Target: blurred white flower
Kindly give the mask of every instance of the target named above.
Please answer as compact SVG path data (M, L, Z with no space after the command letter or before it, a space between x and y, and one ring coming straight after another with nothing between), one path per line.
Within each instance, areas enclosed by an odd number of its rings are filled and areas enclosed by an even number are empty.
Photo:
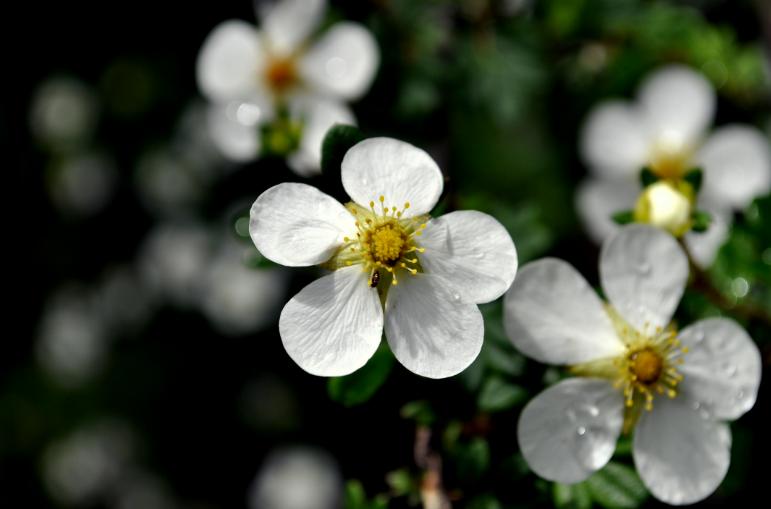
M79 430L46 448L42 458L42 476L47 490L54 499L61 504L69 506L91 506L108 494L113 488L132 460L134 445L134 439L131 433L122 423L115 421L104 421L90 425Z
M670 321L682 295L688 275L688 260L672 236L648 225L628 225L604 242L599 265L601 284L609 302L603 303L589 284L569 263L556 259L545 259L524 265L504 300L505 328L510 339L519 350L540 362L570 366L571 372L581 378L569 378L543 391L524 408L518 426L518 443L527 462L539 476L562 483L577 483L603 467L613 455L619 434L633 432L633 457L641 479L655 497L670 504L692 504L710 495L722 481L730 464L731 431L724 421L736 419L754 406L761 377L761 354L747 333L731 319L708 318L678 331Z
M226 238L206 269L204 276L206 289L203 295L202 310L215 327L225 334L240 334L256 331L273 320L285 295L288 282L282 269L259 269L247 267L246 262L250 251L254 251L253 247L248 248L237 243L230 234L226 234Z
M635 102L612 100L601 103L590 112L581 135L581 153L591 172L591 177L581 185L577 195L577 208L589 232L598 243L619 228L611 219L612 213L633 208L635 196L639 193L638 174L646 166L661 178L676 181L692 168L700 167L703 171L703 185L696 205L712 214L713 224L706 233L687 233L684 239L699 264L706 266L711 263L730 226L732 209L743 209L756 197L771 190L771 155L768 138L759 130L747 125L729 125L718 128L707 137L707 131L713 121L716 99L714 90L703 76L684 66L672 65L656 71L642 83Z
M36 353L38 361L45 371L63 386L77 386L93 376L103 367L106 357L108 340L105 323L88 295L83 291L72 288L66 288L56 293L46 305L41 320L36 347Z
M306 447L295 447L276 450L267 457L250 489L248 503L249 509L337 509L342 503L343 481L336 463L332 457L322 451Z
M135 176L136 184L138 188L140 200L147 209L163 217L184 217L205 195L208 182L197 173L190 161L177 152L167 147L153 149L143 154L138 161Z
M213 242L212 234L206 227L193 223L166 223L158 226L148 234L141 251L138 263L141 276L145 284L155 296L172 301L176 305L187 308L194 307L199 304L205 289L204 275L210 261Z
M212 138L226 156L237 161L253 160L262 150L261 127L271 123L280 127L267 139L271 150L288 153L288 162L293 170L303 175L319 172L321 141L326 131L335 123L355 123L355 118L344 102L359 98L369 87L379 64L379 50L370 32L359 24L345 21L334 24L318 37L313 37L323 19L326 6L326 0L281 0L262 5L258 12L261 23L260 29L240 20L225 21L215 28L205 41L198 57L197 74L199 88L212 103L209 124Z
M112 491L110 507L114 509L173 509L177 506L171 493L163 481L146 472L139 470L134 467L120 478Z
M341 170L343 186L353 201L344 205L313 187L296 183L281 183L258 196L251 209L250 234L259 251L274 262L291 267L319 265L334 271L304 288L285 305L279 320L280 336L289 355L301 368L315 375L340 377L362 367L378 348L384 330L393 354L406 368L424 377L441 378L458 374L478 356L483 340L483 320L477 304L491 301L502 295L513 281L518 263L515 247L506 229L492 217L476 211L456 211L433 220L428 214L436 204L443 189L443 175L429 154L407 143L387 138L373 138L358 143L345 154Z
M82 152L71 155L66 155L61 159L52 162L47 169L47 186L53 202L62 211L79 215L93 214L100 211L109 201L113 195L117 184L118 174L115 164L111 157L105 154L96 152Z
M92 90L82 82L70 77L55 77L47 80L37 89L33 98L30 113L30 129L35 138L49 149L58 152L64 152L81 149L89 143L95 128L98 115L98 102Z
M134 330L142 325L152 310L154 303L149 291L134 267L122 266L109 269L104 273L99 284L93 292L94 307L108 330L117 333L123 333Z

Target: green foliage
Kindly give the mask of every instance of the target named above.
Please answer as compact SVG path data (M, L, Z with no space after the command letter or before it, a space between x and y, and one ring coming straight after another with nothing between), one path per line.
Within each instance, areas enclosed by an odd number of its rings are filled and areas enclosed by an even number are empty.
M699 192L701 188L703 179L703 172L701 168L693 168L684 175L683 180L690 184L695 194Z
M465 505L466 509L502 509L501 503L497 500L495 496L491 494L483 494L477 496L470 500L466 506Z
M478 405L481 410L492 412L506 410L525 401L529 393L522 387L518 385L508 383L497 377L491 377L486 381L481 390L478 397Z
M635 219L634 216L634 212L631 210L625 210L623 211L617 212L612 215L613 221L620 225L623 225L633 223Z
M328 393L331 399L349 407L364 403L369 400L386 381L394 363L394 358L384 341L371 359L360 369L349 375L341 377L333 377L328 380Z
M458 443L454 451L454 461L458 478L462 479L467 483L473 483L480 479L486 472L490 465L490 452L487 440L481 437L476 437L465 443Z
M429 402L420 400L421 401L415 401L405 404L401 409L400 414L404 419L413 420L419 425L430 426L435 420L435 414Z
M698 233L705 232L709 228L711 221L711 216L708 212L701 210L695 210L692 215L692 223L691 230Z
M604 468L587 479L585 483L592 498L597 504L607 509L630 509L638 507L647 498L648 493L634 469L620 463L610 462Z
M640 182L643 187L647 187L657 182L659 178L650 168L646 167L641 170L640 175Z
M343 509L388 509L388 498L383 495L378 495L370 499L368 499L362 483L357 480L351 480L346 483L344 493Z
M323 174L336 175L340 175L340 168L342 160L345 154L351 147L365 138L364 134L355 126L341 124L337 124L330 128L324 138L322 145L321 169Z
M557 509L590 509L592 506L592 498L588 488L585 483L581 483L570 485L558 483L552 484L552 494L554 505Z

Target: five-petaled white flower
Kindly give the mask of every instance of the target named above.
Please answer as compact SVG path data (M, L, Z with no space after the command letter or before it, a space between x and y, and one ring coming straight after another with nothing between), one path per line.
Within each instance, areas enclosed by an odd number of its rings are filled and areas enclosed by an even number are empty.
M679 235L688 230L693 198L680 180L690 169L700 167L703 171L703 184L697 205L711 213L713 222L705 233L686 233L684 238L696 261L703 266L709 265L727 235L731 219L731 210L746 207L752 199L771 190L771 158L768 139L757 128L737 124L720 127L706 137L714 115L716 99L714 89L703 76L684 66L672 65L656 71L642 83L635 102L612 100L601 103L590 112L581 135L581 153L593 175L579 188L576 206L590 234L599 243L619 228L611 218L613 213L634 208L643 220ZM647 188L641 196L637 178L642 167L647 167L663 180Z
M258 11L261 19L260 29L240 20L225 21L215 28L203 44L197 63L197 80L202 93L213 103L208 121L212 138L225 155L234 160L245 161L256 158L263 148L259 129L269 123L282 126L277 136L267 138L271 150L288 153L288 163L295 172L302 175L318 173L320 164L320 147L326 131L335 123L356 123L353 114L344 102L360 97L369 87L379 64L379 53L375 40L367 29L357 23L339 22L333 25L314 41L312 37L322 20L326 6L326 0L280 0Z
M754 406L761 375L761 359L757 348L743 328L727 318L709 318L678 331L670 322L688 278L688 261L672 235L647 225L628 225L604 243L599 264L601 284L609 303L604 303L572 265L557 259L543 259L523 266L505 298L505 326L511 341L525 354L541 362L568 366L580 378L569 378L543 391L524 408L518 424L518 438L524 458L538 475L562 483L581 482L610 461L619 434L633 432L633 460L644 483L657 498L673 505L698 502L713 492L723 479L729 466L731 437L728 425L722 421L736 419Z
M378 347L383 331L396 358L408 369L425 377L440 378L460 373L478 356L483 340L483 319L477 305L500 297L513 281L517 266L516 248L504 227L491 216L475 211L455 211L434 219L427 215L438 201L443 188L443 174L427 153L407 143L387 138L371 138L358 143L345 154L341 169L343 187L353 201L343 205L310 185L284 182L263 192L251 208L250 234L261 254L281 265L302 266L321 265L333 271L307 286L286 304L280 316L279 331L288 355L303 369L315 375L336 376L348 374L364 365Z

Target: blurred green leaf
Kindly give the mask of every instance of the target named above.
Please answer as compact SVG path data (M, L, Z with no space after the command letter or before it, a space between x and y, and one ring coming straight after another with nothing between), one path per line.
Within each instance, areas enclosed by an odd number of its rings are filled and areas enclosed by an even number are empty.
M344 509L366 509L367 505L366 495L362 483L357 480L350 480L345 484L344 503Z
M481 410L491 412L506 410L524 401L528 395L527 391L521 386L508 383L498 377L491 377L484 384L478 398L478 405Z
M634 212L631 210L622 211L612 214L612 220L618 224L623 225L628 224L634 222Z
M585 483L580 483L571 485L559 483L553 483L552 488L552 495L555 507L559 509L590 509L592 506L592 498Z
M648 492L634 469L621 463L610 462L601 470L594 474L584 482L593 500L606 509L630 509L638 507L648 496Z
M340 124L336 124L329 129L324 138L322 144L321 170L323 174L327 174L336 175L340 173L340 167L345 154L352 146L366 138L364 135L356 126Z
M660 179L650 168L646 167L641 170L640 175L640 182L643 187L647 187L652 184L656 183Z
M407 495L416 490L417 487L412 475L407 469L399 469L386 474L386 482L390 488L392 495L398 497Z
M711 223L711 216L708 212L701 210L695 210L692 216L692 224L691 229L695 232L699 233L707 231Z
M463 444L459 444L456 448L456 468L459 478L467 482L472 483L478 480L489 469L490 457L489 445L485 439L480 437L475 437L470 442Z
M496 499L494 495L490 494L483 494L477 496L470 500L466 506L465 505L466 509L501 509L502 507L501 503Z
M691 185L695 194L700 191L703 179L703 171L699 168L695 168L690 170L684 175L683 179Z
M418 424L427 426L433 423L435 419L435 415L431 407L429 402L421 400L407 403L401 409L400 414L403 418L416 421Z
M374 355L363 367L349 375L341 377L333 377L328 380L328 393L331 399L349 407L363 403L370 399L387 379L393 366L394 358L388 347L383 342Z

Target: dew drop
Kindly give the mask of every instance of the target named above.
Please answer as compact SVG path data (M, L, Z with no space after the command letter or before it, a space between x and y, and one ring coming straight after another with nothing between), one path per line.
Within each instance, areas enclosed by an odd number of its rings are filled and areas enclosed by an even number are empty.
M579 426L576 431L579 436L581 436L585 435L587 430L586 429L584 426Z
M456 301L456 302L461 300L461 298L460 294L456 293L452 295L453 300Z

